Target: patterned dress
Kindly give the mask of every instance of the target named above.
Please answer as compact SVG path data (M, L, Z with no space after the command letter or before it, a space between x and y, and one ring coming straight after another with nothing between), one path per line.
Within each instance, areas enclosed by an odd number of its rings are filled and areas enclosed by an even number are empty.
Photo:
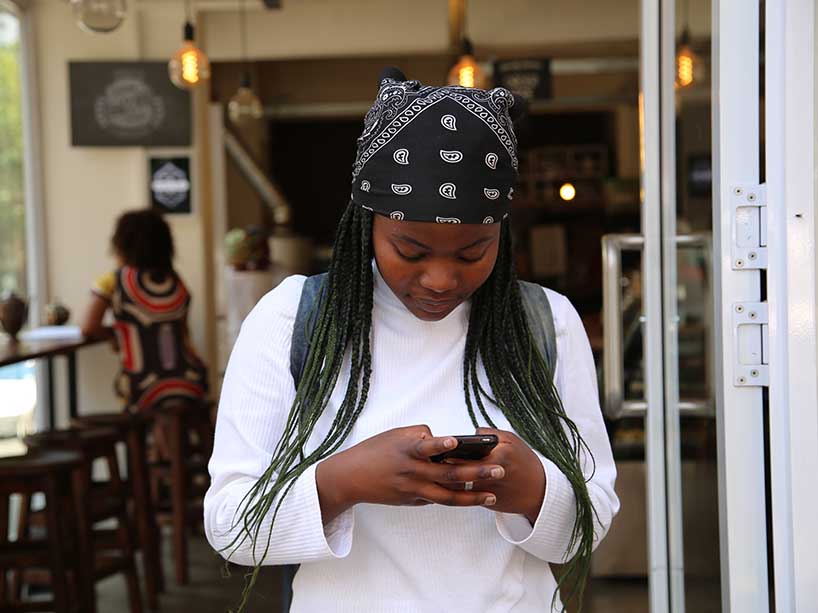
M201 400L205 398L207 391L206 367L188 345L186 322L190 303L190 296L182 280L173 272L157 273L126 266L98 278L92 290L110 303L115 320L114 327L122 367L115 381L115 391L131 411L145 410L169 399Z

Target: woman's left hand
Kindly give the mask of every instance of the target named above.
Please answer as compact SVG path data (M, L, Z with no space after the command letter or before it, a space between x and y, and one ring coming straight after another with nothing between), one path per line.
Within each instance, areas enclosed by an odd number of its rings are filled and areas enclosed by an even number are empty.
M479 460L484 463L496 464L503 467L505 474L503 478L474 482L472 490L491 492L496 495L496 504L492 506L491 510L525 515L533 526L537 518L544 498L546 482L544 468L539 458L528 445L512 432L488 428L477 428L477 434L494 434L498 436L498 444L487 457ZM455 483L442 484L451 489L463 489L465 484ZM469 460L453 459L448 461L459 464L465 464L473 462Z

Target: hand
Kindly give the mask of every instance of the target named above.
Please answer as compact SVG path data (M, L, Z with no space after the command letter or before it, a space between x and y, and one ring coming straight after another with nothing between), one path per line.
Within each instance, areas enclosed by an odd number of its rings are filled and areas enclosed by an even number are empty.
M490 481L478 480L473 483L473 491L490 491L496 495L497 500L492 510L525 515L533 526L537 518L544 498L546 481L544 469L539 458L526 443L513 433L490 428L477 428L477 434L496 434L499 439L498 444L486 458L479 461L483 464L498 465L504 469L504 477ZM461 467L473 465L476 461L470 460L451 459L447 461ZM464 485L447 483L446 488L463 489Z
M455 448L458 440L452 437L434 437L427 425L417 425L390 430L372 437L319 463L316 472L316 477L323 519L326 523L351 506L361 502L390 505L419 505L434 503L452 506L491 506L494 502L492 469L500 468L492 461L474 461L462 466L431 462L429 457ZM485 487L463 492L462 482L479 481ZM441 484L460 484L460 487L445 487Z

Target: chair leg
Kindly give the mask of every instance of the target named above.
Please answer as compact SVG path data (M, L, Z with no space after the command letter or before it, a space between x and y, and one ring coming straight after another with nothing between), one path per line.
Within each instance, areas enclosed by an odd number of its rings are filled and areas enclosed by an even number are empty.
M187 473L185 463L185 452L184 437L186 433L183 428L182 419L178 416L173 416L164 422L169 425L171 476L171 490L174 554L176 581L180 585L186 585L189 580L187 553Z
M79 559L77 565L77 585L82 605L81 610L96 613L95 579L94 575L95 557L92 539L92 523L87 502L90 496L91 480L91 465L84 462L80 469L75 470L72 476L72 493L76 516L76 533L77 551Z
M51 563L51 583L54 600L54 609L56 613L69 613L71 606L69 600L67 581L67 567L62 548L64 541L58 509L60 497L59 488L54 475L49 475L46 479L46 517ZM81 560L76 566L82 566ZM93 609L82 608L91 612Z
M137 525L143 558L148 609L156 611L159 607L158 600L158 593L161 589L161 581L162 571L158 547L157 530L154 524L154 517L147 480L147 469L144 450L144 443L140 431L133 429L128 434L129 477L131 481L135 520Z
M20 496L20 505L17 528L17 538L22 539L28 536L31 511L31 493L22 493ZM11 570L10 599L18 601L22 598L23 574L20 569Z
M0 544L8 543L9 511L9 500L7 496L2 496L0 499ZM6 602L7 594L7 572L5 567L0 566L0 604Z
M116 518L118 524L117 533L121 555L126 565L124 572L126 580L130 605L130 613L143 613L139 579L135 559L135 552L133 530L128 512L127 500L128 496L121 478L115 449L111 448L109 452L105 454L105 458L109 473L109 480L114 494L120 501L119 511Z
M127 511L123 504L123 510L117 518L119 525L118 529L119 543L122 555L127 562L127 566L124 572L126 579L130 608L130 613L143 613L141 597L140 586L135 559L131 531Z

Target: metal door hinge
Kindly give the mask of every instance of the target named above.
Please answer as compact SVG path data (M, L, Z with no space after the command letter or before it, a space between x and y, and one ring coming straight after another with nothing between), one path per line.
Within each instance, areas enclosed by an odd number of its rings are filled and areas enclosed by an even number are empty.
M768 304L764 302L742 302L733 304L733 335L735 350L734 375L733 381L735 386L769 386L769 376L768 353L769 342L768 323Z
M731 190L732 238L731 248L732 266L733 270L754 270L767 268L767 198L766 185L762 183L751 185L734 185Z

